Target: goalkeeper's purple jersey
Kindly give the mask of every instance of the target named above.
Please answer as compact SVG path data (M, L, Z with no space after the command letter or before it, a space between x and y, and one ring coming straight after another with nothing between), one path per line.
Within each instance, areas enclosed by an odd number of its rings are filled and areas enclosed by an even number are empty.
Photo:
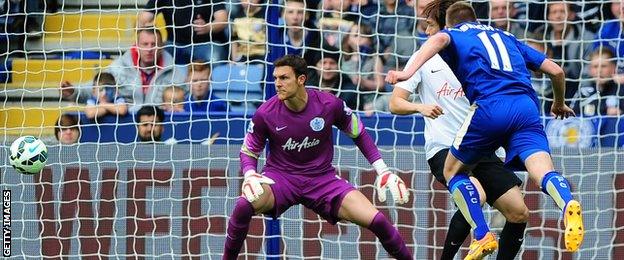
M265 172L277 172L291 174L321 174L332 170L333 150L334 152L332 124L353 138L358 137L364 128L358 117L345 105L343 101L331 94L307 88L308 101L304 110L297 112L291 111L284 103L275 96L260 106L254 115L248 129L241 151L241 167L244 174L249 170L256 170L258 157L264 148L268 139L269 145L266 164L264 168Z

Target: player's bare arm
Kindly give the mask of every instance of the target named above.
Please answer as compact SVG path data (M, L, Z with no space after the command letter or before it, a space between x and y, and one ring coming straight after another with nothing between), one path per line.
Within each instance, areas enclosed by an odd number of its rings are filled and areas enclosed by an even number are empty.
M448 34L441 32L430 37L422 46L419 51L420 53L411 65L402 71L398 71L390 70L387 75L385 81L390 84L394 84L399 81L403 81L407 79L413 75L421 68L424 63L430 59L436 54L446 47L450 42L450 38Z
M405 115L419 113L426 117L434 119L444 114L442 108L436 104L417 104L409 101L410 92L404 89L396 87L398 88L394 88L392 95L390 99L389 106L390 111L394 114Z
M565 73L561 67L554 62L546 58L540 67L540 71L546 74L550 77L553 87L553 91L554 101L551 110L551 112L555 118L567 118L571 116L575 116L574 111L565 104Z

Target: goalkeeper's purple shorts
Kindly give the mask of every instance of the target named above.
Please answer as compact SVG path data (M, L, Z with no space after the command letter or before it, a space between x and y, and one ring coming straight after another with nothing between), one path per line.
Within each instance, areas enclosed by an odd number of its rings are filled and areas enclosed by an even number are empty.
M266 214L275 218L277 217L294 205L301 204L312 210L330 223L335 224L339 221L338 212L344 198L350 191L355 190L354 186L349 183L344 179L336 175L335 169L324 174L314 175L298 175L274 172L265 172L263 174L276 182L270 186L275 197L274 208Z

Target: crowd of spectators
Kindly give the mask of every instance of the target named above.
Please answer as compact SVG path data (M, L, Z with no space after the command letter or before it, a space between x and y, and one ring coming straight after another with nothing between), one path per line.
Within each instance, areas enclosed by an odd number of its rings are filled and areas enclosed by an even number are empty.
M302 55L308 63L309 69L307 84L335 94L353 109L363 111L387 111L387 96L393 89L382 80L388 70L402 69L408 59L426 39L425 31L426 25L422 10L431 0L284 0L280 2L280 17L277 38L270 41L267 33L271 25L267 20L269 1L257 0L200 0L192 2L182 0L150 1L138 17L137 42L98 75L93 84L73 86L71 82L64 82L61 87L63 99L88 103L88 117L93 118L106 114L125 115L126 109L109 109L106 104L115 103L127 105L129 111L134 113L146 105L155 106L168 112L210 112L231 110L228 101L211 92L210 79L212 68L232 62L268 65L269 52L276 52L277 56L288 54ZM550 1L544 2L501 0L473 2L482 23L506 30L563 66L566 73L566 97L581 116L606 115L615 116L621 114L624 108L621 84L624 80L624 50L622 26L624 19L621 1L608 1L587 3L576 1ZM534 72L533 77L534 86L541 100L543 113L548 115L552 93L547 77ZM162 39L160 33L153 26L156 14L163 14L167 25L167 39ZM108 79L111 74L116 84L100 82L104 76Z

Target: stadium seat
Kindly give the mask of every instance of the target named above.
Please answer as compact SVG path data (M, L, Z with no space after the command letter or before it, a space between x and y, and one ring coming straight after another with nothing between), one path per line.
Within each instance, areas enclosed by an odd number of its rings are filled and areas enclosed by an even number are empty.
M131 7L137 7L137 6L141 7L146 5L148 1L146 0L64 0L63 3L64 6L76 7L81 9L93 9L108 8Z
M37 107L34 105L22 104L20 107L7 107L0 110L0 123L4 125L4 127L0 129L0 134L7 135L21 136L26 135L32 135L37 137L44 136L53 135L54 131L54 126L60 115L65 112L76 111L82 110L82 107L78 106Z
M0 62L0 83L4 83L5 84L11 80L12 62L10 59L7 59L6 62ZM2 60L4 59L0 59L0 61Z
M70 12L46 15L44 22L44 35L42 39L38 41L29 41L26 49L33 50L58 51L79 50L84 50L112 52L122 52L134 43L137 17L138 11L126 10L103 10L78 13ZM156 27L158 27L163 35L163 39L166 39L166 34L164 16L160 15L156 17Z
M8 89L26 88L58 88L62 80L68 80L74 83L86 82L90 82L98 70L104 68L109 65L112 61L103 59L85 60L41 59L12 59L12 82L6 85Z
M230 102L232 112L252 112L256 110L258 103L261 103L263 99L263 91L264 65L258 64L230 63L231 64L220 65L213 68L211 87L212 91L219 97L224 98Z

